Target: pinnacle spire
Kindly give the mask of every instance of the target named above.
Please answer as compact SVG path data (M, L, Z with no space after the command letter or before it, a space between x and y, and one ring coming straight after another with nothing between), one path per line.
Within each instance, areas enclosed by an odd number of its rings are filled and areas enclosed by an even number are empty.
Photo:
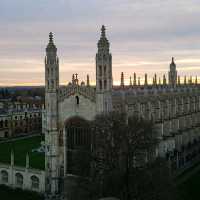
M180 85L181 84L180 79L180 74L178 77L178 85Z
M125 73L121 72L121 86L124 87L124 74Z
M101 37L104 38L106 37L105 30L106 32L106 29L104 25L102 25L101 32Z
M136 74L134 71L134 76L133 85L136 86L137 85Z
M52 50L57 51L57 49L54 43L53 38L53 34L51 31L49 34L49 42L46 49L47 51L51 51Z
M104 25L102 25L101 32L100 40L98 42L98 48L100 51L105 50L109 52L109 42L107 38L106 37L106 32L105 34L106 29Z
M187 78L188 77L184 76L184 84L187 84Z
M51 31L49 34L49 42L53 42L53 33Z
M132 86L132 77L130 75L129 81L130 79L129 86Z
M163 75L163 85L166 85L167 84L165 75Z
M89 74L87 74L87 86L90 86L90 83Z
M171 65L175 65L175 60L173 56L172 58Z
M147 85L148 85L148 80L146 72L145 75L145 79L144 84Z

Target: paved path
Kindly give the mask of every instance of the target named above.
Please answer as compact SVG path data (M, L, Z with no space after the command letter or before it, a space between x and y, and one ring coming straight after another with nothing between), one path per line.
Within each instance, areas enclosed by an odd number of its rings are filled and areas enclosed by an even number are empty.
M41 136L41 134L37 133L29 135L28 135L16 137L15 138L11 138L4 140L0 141L0 145L2 143L11 142L23 139L25 139L37 136Z

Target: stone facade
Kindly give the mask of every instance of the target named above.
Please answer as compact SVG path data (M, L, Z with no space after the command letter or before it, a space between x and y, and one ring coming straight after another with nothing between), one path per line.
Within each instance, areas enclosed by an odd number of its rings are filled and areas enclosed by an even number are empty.
M112 69L112 56L110 52L110 45L105 33L105 28L103 25L100 39L98 43L98 51L96 55L96 86L91 86L89 82L89 76L87 76L87 85L83 82L79 85L78 74L72 75L72 82L65 86L59 86L59 61L57 55L57 49L53 41L53 36L51 32L49 38L49 43L46 49L45 66L45 109L43 115L43 129L45 133L46 149L46 192L56 196L59 192L59 187L60 179L65 176L66 158L66 125L69 120L74 117L80 117L87 120L92 120L98 113L113 111L125 112L129 115L135 115L153 121L158 131L158 137L160 142L157 148L157 155L171 159L175 163L176 167L184 166L188 160L193 159L200 150L199 146L200 138L200 88L196 77L194 84L191 79L188 84L185 78L184 84L180 83L180 78L177 74L176 64L173 57L168 74L168 82L164 74L162 81L157 79L156 73L152 84L148 83L147 74L145 74L145 80L143 85L134 72L133 83L131 77L129 86L124 84L124 74L122 73L120 86L113 86Z
M33 103L13 102L1 102L0 115L0 138L17 137L21 135L28 135L32 133L40 133L42 128L42 109L41 105L37 105Z

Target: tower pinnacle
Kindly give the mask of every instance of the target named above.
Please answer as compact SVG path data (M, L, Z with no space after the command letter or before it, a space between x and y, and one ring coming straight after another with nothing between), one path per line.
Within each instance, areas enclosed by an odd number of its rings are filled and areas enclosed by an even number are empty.
M46 49L48 51L52 51L52 50L56 52L57 50L57 49L54 43L53 38L53 34L51 31L49 34L49 42Z
M124 74L125 73L121 72L121 87L124 87Z
M109 42L107 38L106 39L106 35L105 31L106 29L104 25L103 24L101 30L101 34L100 38L98 42L98 50L102 52L102 51L105 52L109 52Z
M49 34L49 42L53 42L53 33L51 31Z
M104 25L102 25L101 32L101 37L104 38L106 37L105 30L106 32L106 29Z
M176 68L175 60L173 56L172 58L171 65L170 63L171 68Z
M174 61L174 57L172 57L172 61L171 61L169 73L168 72L169 76L168 74L169 81L168 81L170 85L174 87L177 83L177 76L176 65Z

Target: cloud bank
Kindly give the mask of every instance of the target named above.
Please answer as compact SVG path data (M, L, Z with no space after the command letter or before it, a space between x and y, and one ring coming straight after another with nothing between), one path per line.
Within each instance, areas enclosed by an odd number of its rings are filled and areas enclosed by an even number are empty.
M113 55L113 72L114 80L120 80L120 71L124 71L128 83L128 77L135 72L141 77L147 72L151 77L156 72L160 76L168 71L169 64L172 56L176 58L177 67L178 71L181 76L188 75L200 75L200 28L198 20L200 17L200 4L199 0L183 0L179 1L169 0L164 1L160 0L84 0L39 0L35 1L29 0L0 0L0 85L44 84L44 64L45 48L48 41L48 34L50 31L54 32L55 42L57 46L60 59L60 74L62 83L66 83L71 80L72 73L78 72L80 79L86 79L86 74L90 73L91 79L95 80L95 54L97 50L96 45L100 35L100 28L103 23L107 28L107 36L111 44L111 52Z

